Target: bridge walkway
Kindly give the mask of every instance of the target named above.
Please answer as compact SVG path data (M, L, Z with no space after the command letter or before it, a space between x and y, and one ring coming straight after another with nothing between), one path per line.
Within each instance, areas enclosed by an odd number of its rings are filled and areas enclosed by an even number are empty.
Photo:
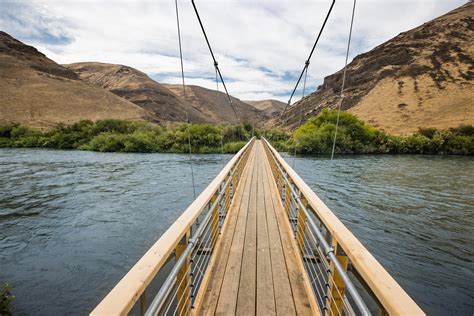
M94 316L139 314L148 316L165 315L342 315L425 315L419 307L374 257L287 163L266 139L260 140L252 138L227 164L214 179L102 300L90 314Z
M304 315L315 314L318 310L312 310L311 297L307 292L309 283L305 282L303 264L297 253L297 246L283 207L279 199L277 189L262 142L257 140L251 151L247 165L244 170L241 181L242 185L237 191L225 225L222 230L221 242L216 251L216 261L212 263L210 277L199 314L229 314L248 315L253 314L268 315L277 314L286 315L299 314Z

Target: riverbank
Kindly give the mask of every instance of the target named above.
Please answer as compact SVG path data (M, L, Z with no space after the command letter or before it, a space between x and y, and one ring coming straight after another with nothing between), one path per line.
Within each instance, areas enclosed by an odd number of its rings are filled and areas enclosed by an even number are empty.
M95 122L84 120L69 126L59 126L45 131L13 123L9 123L0 125L0 147L28 148L72 149L105 152L125 152L148 153L154 152L167 153L189 153L189 142L193 153L236 153L251 138L254 131L253 127L247 124L241 125L182 124L163 126L146 122L135 122L109 119Z
M171 153L188 153L190 143L193 153L236 153L254 135L258 137L264 136L280 151L302 154L331 154L337 124L337 137L334 149L335 154L427 154L474 155L474 125L463 125L443 131L432 128L421 128L415 134L403 136L391 135L367 125L351 113L341 112L338 119L337 111L326 109L299 127L292 135L281 129L264 129L254 128L250 124L230 125L196 124L185 124L181 123L165 126L144 122L136 122L119 120L81 121L69 126L59 126L45 131L13 123L0 123L0 147L25 148L77 149L102 152Z
M339 118L336 110L325 109L318 115L310 119L296 130L290 140L282 144L284 150L292 152L296 149L297 154L330 154L333 148L334 136L337 128L337 138L334 149L335 153L342 154L436 154L459 155L474 155L474 125L463 125L445 130L439 130L432 128L421 128L414 134L405 136L391 135L368 125L349 112L341 112Z

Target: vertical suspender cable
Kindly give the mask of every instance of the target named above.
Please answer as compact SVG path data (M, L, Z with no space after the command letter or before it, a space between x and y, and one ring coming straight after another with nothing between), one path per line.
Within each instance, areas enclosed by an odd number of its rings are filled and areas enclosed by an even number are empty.
M216 89L216 102L217 108L218 124L221 124L221 118L219 102L219 84L217 68L215 68ZM223 147L223 141L224 133L223 128L220 133L221 135L220 146L221 144L221 154L225 153L224 152Z
M300 100L303 100L305 96L305 91L307 78L307 74L309 65L309 61L307 61L305 65L305 71L304 78L302 95L302 99ZM294 144L294 152L292 166L293 170L295 168L296 152L296 141ZM300 117L299 124L300 126L303 120L303 114L302 103L300 106Z
M315 49L317 45L331 13L335 3L335 0L333 0L324 20L317 37L315 41L308 57L305 63L305 65L302 71L301 72L296 84L286 105L284 109L280 114L281 118L291 104L291 101L297 88L298 87L304 73L306 71L307 65L310 61Z
M196 197L196 192L194 175L194 171L192 153L191 141L190 130L190 122L188 106L186 102L186 92L185 83L184 70L182 50L180 28L178 6L177 0L175 0L175 6L176 14L177 26L179 45L180 60L181 66L181 71L183 91L183 96L186 114L187 126L186 131L187 129L187 133L189 152L189 158L191 171L191 175L194 200Z
M338 106L337 118L336 122L336 126L333 143L331 155L331 162L333 161L334 155L337 136L339 120L340 118L340 113L342 104L344 97L344 93L343 95L345 84L346 76L348 59L350 48L351 39L354 19L356 4L356 0L354 0L353 3L352 15L351 20L348 40L344 67L342 83L341 87L340 98Z
M192 5L194 10L204 37L210 53L213 60L215 69L221 82L227 96L227 97L229 104L233 111L239 123L241 123L241 120L237 113L237 112L234 106L231 98L229 94L225 83L219 67L208 38L201 19L195 3L194 0L191 0ZM234 130L233 133L233 141L235 140L234 137Z
M199 23L201 29L206 41L209 51L214 62L214 66L216 69L218 73L220 80L221 81L227 96L229 104L238 120L240 121L240 120L237 113L235 108L234 107L231 99L224 81L223 77L219 68L218 63L215 57L213 52L208 38L204 28L203 24L196 6L194 0L191 0L192 5Z

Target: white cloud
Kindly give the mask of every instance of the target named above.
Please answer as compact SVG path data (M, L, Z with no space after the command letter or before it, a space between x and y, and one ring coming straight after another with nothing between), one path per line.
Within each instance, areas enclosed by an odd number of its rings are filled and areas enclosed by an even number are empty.
M0 13L0 28L26 42L35 46L59 63L69 63L83 61L95 61L126 64L145 72L163 82L180 83L180 74L174 0L144 1L129 1L109 0L103 1L61 0L5 1L4 13ZM274 98L286 101L302 68L330 4L329 0L245 1L229 0L213 1L195 0L230 93L242 99ZM400 33L447 12L464 3L464 0L359 0L357 4L351 57L366 51ZM324 77L342 68L352 5L351 0L338 0L313 57L308 75L309 92L314 90ZM193 10L190 0L179 0L185 67L188 84L196 84L211 88L215 88L213 64Z

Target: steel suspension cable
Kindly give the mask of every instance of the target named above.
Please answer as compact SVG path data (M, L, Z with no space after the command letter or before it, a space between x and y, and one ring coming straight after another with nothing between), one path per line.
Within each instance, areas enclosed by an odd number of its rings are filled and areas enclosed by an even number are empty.
M178 36L180 57L181 73L182 80L183 94L184 105L186 114L187 126L186 130L187 130L188 145L189 151L189 158L191 171L191 175L194 199L196 199L196 190L195 185L194 172L192 152L191 142L190 129L190 122L188 105L186 101L186 91L185 82L184 69L182 49L181 35L180 28L179 13L177 0L175 0L175 4L176 16Z
M221 122L220 114L219 99L219 83L217 69L216 67L215 71L216 89L217 92L216 95L217 114L218 124L222 123ZM221 154L223 154L224 153L223 144L224 131L222 130L220 134L221 134L221 138L220 142L221 148Z
M281 112L280 117L284 114L290 105L291 101L302 78L304 73L306 72L310 62L312 56L323 31L334 6L335 2L335 0L333 0L324 20L317 37L315 41L308 57L305 62L305 66L301 72L296 84L286 105L283 111Z
M215 57L211 46L205 30L203 24L196 6L194 0L191 0L194 10L204 36L209 50L214 63L214 66L217 71L218 74L223 86L227 96L230 105L236 117L239 119L239 118L232 102L232 100L229 94L222 75L218 65L218 63Z
M356 0L353 1L353 6L351 20L348 40L346 53L345 60L342 83L341 87L340 98L339 102L338 107L337 117L333 143L331 155L331 161L333 160L334 156L336 142L340 115L341 108L344 97L344 92L346 77L348 59L352 34L353 24L355 12L356 4Z
M305 91L307 78L307 74L309 65L309 62L308 62L305 67L304 81L303 84L302 101L305 96ZM294 144L294 152L292 166L293 170L295 168L296 152L296 141ZM303 118L303 112L302 105L300 105L300 116L299 125L301 125Z

